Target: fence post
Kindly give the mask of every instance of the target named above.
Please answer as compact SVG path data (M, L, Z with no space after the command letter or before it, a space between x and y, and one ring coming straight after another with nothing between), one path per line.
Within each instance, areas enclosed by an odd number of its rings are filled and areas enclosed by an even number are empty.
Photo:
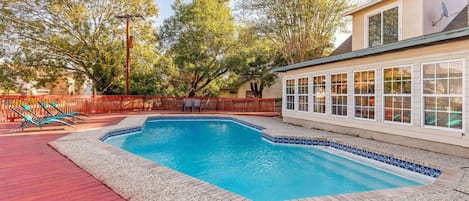
M5 121L4 117L3 108L3 97L0 96L0 122L4 122Z

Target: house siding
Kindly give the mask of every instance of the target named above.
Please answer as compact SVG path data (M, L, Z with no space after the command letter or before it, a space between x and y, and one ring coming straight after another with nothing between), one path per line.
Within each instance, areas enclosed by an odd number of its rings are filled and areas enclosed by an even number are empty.
M469 42L463 40L405 50L397 52L354 59L288 71L283 74L283 83L288 79L295 79L301 77L311 77L315 75L327 75L327 81L327 109L326 114L317 114L310 112L301 112L282 109L285 122L355 135L363 135L381 140L445 153L456 154L454 150L463 150L459 153L466 153L469 148L469 137L463 134L469 132L469 100L469 73L467 69L469 61ZM422 86L421 73L422 63L444 61L449 60L464 60L464 66L463 101L464 123L462 130L422 127ZM403 65L412 65L412 113L410 125L383 122L383 68ZM354 118L354 85L353 71L375 70L375 120L364 120ZM347 117L340 117L331 115L330 86L330 74L335 73L343 73L348 72L348 80ZM450 148L443 145L454 146ZM412 139L407 142L405 139ZM299 108L296 104L295 109Z

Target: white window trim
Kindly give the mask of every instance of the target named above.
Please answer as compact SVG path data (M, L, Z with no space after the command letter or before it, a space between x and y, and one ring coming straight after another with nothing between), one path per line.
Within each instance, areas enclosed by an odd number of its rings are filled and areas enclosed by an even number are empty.
M311 78L308 76L301 76L296 79L297 81L297 86L298 84L297 91L299 93L295 93L298 95L298 106L297 111L301 113L309 113L310 111L310 95L309 91L311 84ZM299 88L300 87L299 82L300 79L304 79L304 78L308 79L307 92L306 94L300 94L299 91L300 91ZM300 109L300 102L299 97L302 96L306 96L308 99L307 106L307 111L301 110Z
M296 97L293 103L294 104L293 109L289 109L288 106L288 102L289 104L287 96L289 96L293 95L293 97L295 97L296 91L296 79L292 77L289 77L285 78L285 91L284 95L285 99L285 107L284 107L286 111L296 111L294 110L298 108L295 107ZM289 80L293 80L294 84L293 87L295 91L295 93L293 94L287 94L287 88L288 82Z
M376 69L368 69L364 70L357 70L352 72L353 77L352 75L353 84L352 82L353 90L353 103L352 108L353 108L352 112L353 119L376 122L377 120L376 115L377 111L376 102L376 86L377 76ZM359 94L358 96L366 95L369 96L374 96L375 98L375 103L374 108L375 114L374 119L358 117L355 116L355 111L356 103L355 105L357 95L355 93L355 77L354 77L356 72L364 72L367 71L373 71L375 72L374 77L375 77L374 82L375 87L374 94Z
M327 105L328 101L327 94L327 84L328 78L327 74L318 74L316 75L312 75L311 78L312 78L311 81L311 104L312 108L311 112L314 114L323 115L327 115ZM317 77L321 77L319 76L324 76L325 78L324 91L325 89L324 94L325 100L324 105L325 103L325 108L324 113L319 112L315 112L314 110L315 98L315 94L313 90L314 90L314 78Z
M402 0L399 0L399 1L380 8L369 12L365 14L364 19L364 48L369 48L369 38L368 34L369 28L369 21L368 19L369 17L393 8L396 7L398 8L398 41L402 41ZM383 40L382 37L381 40Z
M413 122L414 112L412 107L413 99L414 87L413 89L414 81L414 77L413 73L414 65L410 64L408 65L399 65L387 67L383 67L382 70L383 79L382 80L382 89L383 87L382 94L382 118L384 123L401 125L410 126L414 125L413 124ZM399 122L391 121L386 120L385 115L386 115L385 108L385 96L386 96L384 88L384 82L385 84L384 75L384 70L387 69L398 68L405 67L409 67L410 65L411 71L411 93L409 94L402 95L402 94L397 96L408 97L412 98L411 99L411 112L410 123ZM393 97L395 96L393 95L392 95Z
M332 78L333 75L346 74L347 76L347 85L346 83L347 89L347 93L344 95L339 95L341 96L345 96L347 101L347 103L345 106L347 110L347 115L339 115L333 114L332 109L333 106L332 101L332 95L333 97L332 91L329 94L329 101L330 111L331 116L336 117L344 118L348 118L349 114L348 106L349 104L348 98L349 82L349 73L347 72L337 72L329 74L329 78L330 82L329 81L330 86L330 90L332 90Z
M465 110L466 112L465 103L465 73L466 63L465 59L453 59L451 60L444 60L429 62L425 62L421 63L420 70L420 74L421 84L420 88L421 98L420 103L421 101L421 122L420 124L422 128L425 128L446 131L453 131L465 133ZM448 62L446 63L455 62L459 62L457 61L462 61L462 92L461 96L462 100L462 128L460 129L451 128L447 128L435 126L431 126L425 125L425 109L424 98L425 96L423 92L423 86L424 82L423 73L423 66L427 64L434 64ZM449 97L461 97L450 94L448 95L436 95L433 97L440 97L438 96Z

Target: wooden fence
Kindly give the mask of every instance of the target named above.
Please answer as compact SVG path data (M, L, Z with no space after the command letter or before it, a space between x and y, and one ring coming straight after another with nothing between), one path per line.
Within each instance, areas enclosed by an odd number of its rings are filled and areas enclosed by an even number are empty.
M29 105L34 113L41 116L46 114L44 110L40 106L38 102L50 103L54 102L65 112L72 112L74 111L88 114L99 113L138 111L152 111L157 110L178 111L182 111L183 102L186 97L171 97L149 96L55 96L52 95L48 96L0 96L0 122L5 122L22 121L21 117L10 109L11 106L19 109L21 105ZM213 98L199 97L201 104L201 110L211 112L275 112L275 99L259 99L251 98L247 99L239 98ZM47 106L52 110L51 106Z

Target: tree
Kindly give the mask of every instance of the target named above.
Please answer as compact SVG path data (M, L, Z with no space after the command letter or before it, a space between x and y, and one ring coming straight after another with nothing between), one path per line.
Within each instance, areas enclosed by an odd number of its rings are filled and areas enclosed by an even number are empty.
M261 36L260 34L256 32L255 27L251 26L247 26L245 27L240 27L238 34L237 50L235 54L231 59L236 59L231 63L237 63L239 69L234 70L242 77L240 78L250 82L250 88L255 98L262 98L264 88L271 86L277 81L277 74L272 73L271 69L274 67L284 65L283 61L278 51L269 39Z
M135 0L131 1L113 0L85 0L81 1L65 0L17 0L2 3L0 10L0 20L5 31L0 34L0 41L8 41L7 57L11 62L23 66L42 70L46 72L62 70L68 70L82 74L93 81L95 90L105 94L122 94L124 63L125 54L122 40L125 34L125 27L121 21L114 17L119 14L136 13L146 16L147 20L135 20L132 32L139 37L132 52L132 71L150 71L157 58L156 41L156 31L153 27L151 18L156 16L158 11L153 0Z
M347 0L241 0L239 5L241 10L245 13L252 14L248 20L255 24L260 33L264 34L273 41L280 51L284 59L290 64L296 63L320 57L326 56L328 52L332 50L333 46L331 42L336 31L344 27L346 22L341 18L344 11L350 8Z
M160 37L166 56L174 58L174 63L179 70L180 75L179 79L178 90L187 92L187 96L203 95L204 88L208 87L212 82L237 66L232 66L227 63L227 58L234 44L234 24L229 5L229 0L195 0L187 4L177 0L173 6L175 14L164 22L160 32Z

